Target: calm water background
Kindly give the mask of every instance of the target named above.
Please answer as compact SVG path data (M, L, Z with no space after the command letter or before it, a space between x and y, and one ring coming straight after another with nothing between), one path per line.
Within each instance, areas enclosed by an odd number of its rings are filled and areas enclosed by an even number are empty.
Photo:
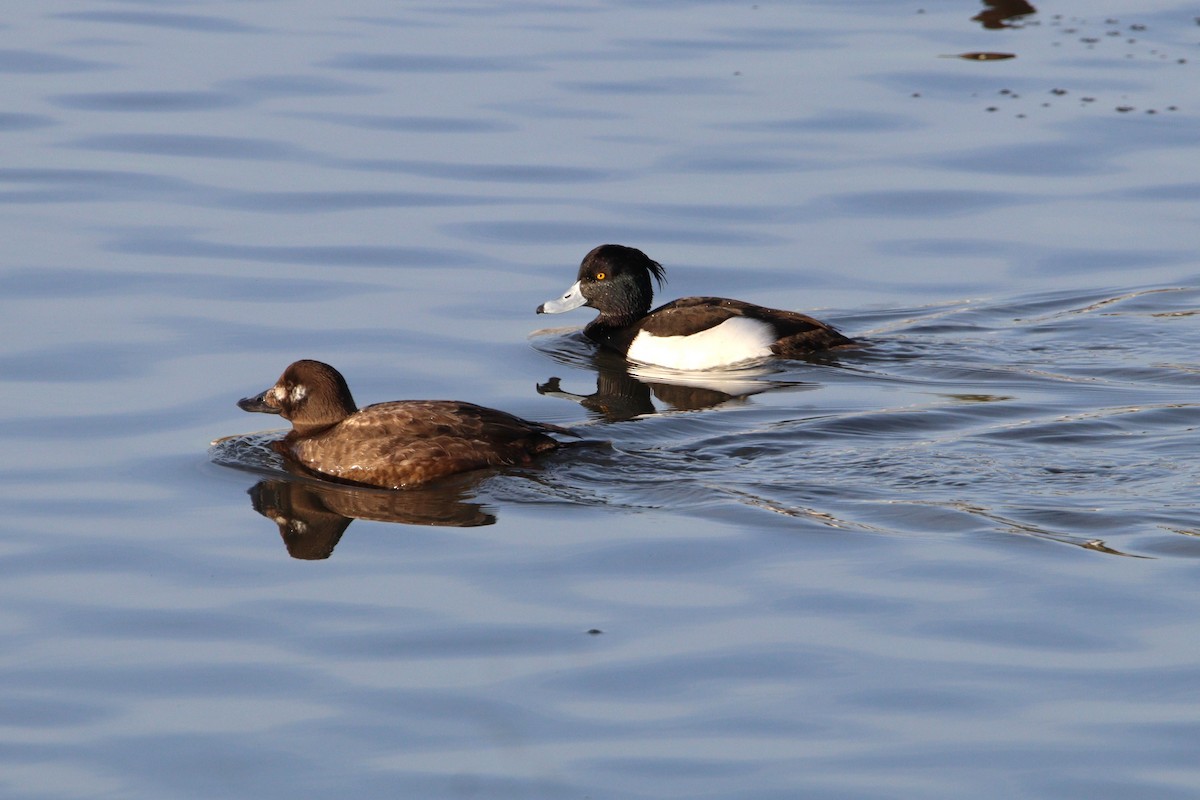
M0 544L0 795L17 798L407 797L558 798L1168 798L1200 796L1200 476L1195 447L1200 411L1200 34L1194 4L1047 3L1009 29L984 29L973 3L390 3L350 2L48 2L8 4L0 30L0 331L3 531ZM573 452L521 473L475 476L400 498L288 482L240 441L208 452L210 439L271 427L233 407L299 357L323 358L344 370L361 403L412 396L465 398L542 420L577 425L612 447ZM573 331L589 314L537 319L533 307L567 287L584 252L605 240L640 246L669 268L667 295L722 294L816 313L874 345L840 357L761 365L694 386L597 358ZM983 50L1017 55L985 62L938 57Z

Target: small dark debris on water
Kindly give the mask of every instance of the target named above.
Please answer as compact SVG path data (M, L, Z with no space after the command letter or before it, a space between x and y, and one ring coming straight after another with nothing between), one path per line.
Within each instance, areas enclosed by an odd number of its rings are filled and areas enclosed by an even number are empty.
M1115 110L1121 113L1127 113L1135 110L1134 106L1117 106Z
M944 57L958 58L966 60L987 61L1005 60L1015 58L1017 54L998 52L969 52L956 55L946 56Z
M600 635L604 633L601 629L593 628L586 631L587 635Z
M986 29L994 30L1023 27L1025 23L1024 18L1036 13L1036 9L1025 0L983 0L983 4L988 7L971 19L978 22Z
M994 106L991 106L986 109L987 112L994 112L998 111L998 108Z
M1062 96L1067 94L1068 90L1063 89L1059 88L1055 88L1051 90L1051 94L1058 96Z

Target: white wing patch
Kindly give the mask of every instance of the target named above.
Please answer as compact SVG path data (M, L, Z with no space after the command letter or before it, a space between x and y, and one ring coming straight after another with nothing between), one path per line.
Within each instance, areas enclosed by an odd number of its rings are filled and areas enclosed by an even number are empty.
M700 370L724 366L771 355L770 347L776 339L773 327L766 323L743 317L733 317L712 328L686 336L656 337L643 331L633 340L627 353L629 360L684 370Z

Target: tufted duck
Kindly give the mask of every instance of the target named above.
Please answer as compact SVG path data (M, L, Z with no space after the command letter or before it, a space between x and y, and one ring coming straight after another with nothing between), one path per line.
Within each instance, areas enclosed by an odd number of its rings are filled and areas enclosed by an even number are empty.
M577 435L561 427L528 421L501 411L464 402L419 400L384 402L357 409L344 377L333 367L312 359L291 363L275 385L256 396L240 400L237 406L247 411L279 414L292 422L292 430L273 446L286 458L312 472L338 482L389 488L405 488L420 485L452 474L488 467L529 464L534 456L564 446L548 434Z
M592 340L623 355L633 361L684 370L708 369L769 356L795 357L855 343L826 323L796 312L772 309L736 300L711 297L684 297L650 311L653 293L651 277L661 286L666 279L663 267L636 248L607 243L590 251L581 263L576 281L561 298L541 304L536 313L562 313L585 305L599 310L599 315L585 327L584 334Z

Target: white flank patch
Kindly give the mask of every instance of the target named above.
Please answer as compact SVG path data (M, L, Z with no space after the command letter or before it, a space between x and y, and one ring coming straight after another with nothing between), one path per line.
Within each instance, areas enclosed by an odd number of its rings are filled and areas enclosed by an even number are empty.
M771 355L770 347L776 339L771 325L743 317L734 317L712 328L687 336L657 337L642 332L634 339L627 353L628 358L635 361L683 370L697 370L714 368Z

